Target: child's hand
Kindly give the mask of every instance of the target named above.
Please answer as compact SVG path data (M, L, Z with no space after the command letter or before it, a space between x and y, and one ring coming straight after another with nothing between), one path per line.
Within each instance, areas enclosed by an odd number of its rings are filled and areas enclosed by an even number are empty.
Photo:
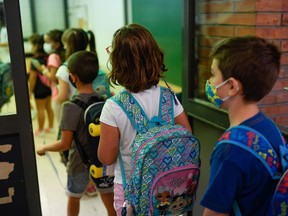
M37 151L37 153L40 157L41 156L45 155L46 149L45 151L44 146L40 147Z
M45 65L41 65L41 70L43 75L44 73L44 75L48 72L49 72L47 67Z

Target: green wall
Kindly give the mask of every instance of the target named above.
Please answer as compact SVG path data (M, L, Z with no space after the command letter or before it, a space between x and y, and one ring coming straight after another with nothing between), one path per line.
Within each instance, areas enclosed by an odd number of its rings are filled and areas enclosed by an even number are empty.
M165 73L167 81L178 86L182 86L182 13L183 9L182 5L182 1L176 0L144 0L133 0L132 5L133 23L137 23L142 25L149 29L152 33L159 45L164 51L165 57L165 63L167 69L168 67L168 72Z

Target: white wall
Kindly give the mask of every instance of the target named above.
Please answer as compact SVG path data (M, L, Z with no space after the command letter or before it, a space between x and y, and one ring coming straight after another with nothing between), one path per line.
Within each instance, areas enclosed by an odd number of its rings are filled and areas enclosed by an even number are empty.
M55 0L36 0L34 1L35 7L35 17L34 17L38 33L44 34L45 33L52 29L63 29L65 25L65 21L63 13L64 11L64 5L63 1ZM30 1L31 0L19 0L20 8L21 19L23 34L23 38L27 38L33 34L32 29L32 20L30 6L31 8Z
M94 32L96 39L96 47L99 58L101 70L107 71L106 65L108 58L105 48L111 44L113 33L119 28L124 25L124 0L68 0L68 10L70 26L68 27L82 27L86 30L91 30ZM44 33L55 28L64 29L64 16L63 1L57 0L35 0L36 14L36 24L38 29L38 33ZM23 34L24 38L29 37L32 33L30 5L29 0L19 0Z
M107 71L106 63L108 59L108 55L105 50L106 46L110 46L114 32L119 28L123 26L125 22L124 13L124 0L68 0L69 7L69 20L71 24L71 27L80 27L76 25L83 25L83 28L87 30L91 30L94 32L96 39L96 46L101 68L102 70ZM84 25L83 21L84 19Z
M20 7L21 21L22 27L23 37L29 37L31 35L32 31L32 23L30 14L31 14L29 1L27 0L21 0L19 1Z

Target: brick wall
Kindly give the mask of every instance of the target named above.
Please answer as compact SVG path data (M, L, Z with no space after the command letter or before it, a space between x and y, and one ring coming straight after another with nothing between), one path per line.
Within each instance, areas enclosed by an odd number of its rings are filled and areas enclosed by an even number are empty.
M281 66L279 78L271 93L261 100L259 104L261 110L274 120L279 125L288 127L288 91L282 88L288 87L288 0L199 0L197 3L197 21L199 25L199 29L197 33L197 51L199 60L197 85L201 86L197 94L200 98L205 96L204 87L205 82L210 75L210 64L208 56L214 44L221 39L232 36L256 35L268 39L277 45L280 49L282 53L281 62Z

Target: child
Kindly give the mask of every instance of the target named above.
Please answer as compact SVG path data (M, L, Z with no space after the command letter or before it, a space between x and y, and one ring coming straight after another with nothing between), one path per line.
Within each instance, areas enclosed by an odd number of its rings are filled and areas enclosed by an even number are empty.
M63 32L62 30L54 29L44 34L44 49L47 54L49 54L48 60L46 66L42 65L42 73L49 79L51 84L52 94L53 109L57 119L61 118L60 117L61 105L57 103L56 99L58 92L57 85L58 81L56 75L56 73L61 64L63 63L64 59L64 53L65 51L61 39Z
M110 61L112 68L108 78L110 82L121 85L131 92L132 94L140 104L149 118L158 115L159 104L154 101L159 101L160 95L160 87L158 86L159 80L167 70L164 64L164 55L150 32L143 27L137 24L130 24L119 29L114 33L111 50L106 49L110 57ZM121 212L124 200L124 191L118 157L119 149L121 153L127 179L129 179L131 168L131 145L136 135L136 131L125 114L121 107L116 104L113 100L107 99L100 118L100 134L100 141L98 151L98 157L103 163L108 165L116 163L115 166L114 204L117 215L121 215ZM183 126L192 132L187 118L182 106L179 102L174 107L174 113L175 123Z
M83 30L78 28L70 28L66 30L65 30L63 34L61 39L63 44L65 48L65 61L74 53L81 50L86 50L89 44L89 50L94 53L96 54L95 44L95 40L93 32L89 31L87 33ZM66 101L72 98L76 91L76 89L69 81L69 75L66 63L62 64L56 72L56 76L58 81L58 94L56 100L59 104L61 104ZM87 37L89 33L90 37Z
M37 111L38 128L35 132L35 136L44 136L45 111L47 112L48 122L48 128L53 128L54 116L51 104L51 89L43 79L44 75L42 75L41 70L41 64L46 65L47 58L47 54L44 52L43 47L44 42L43 37L38 34L33 34L29 39L31 46L31 52L33 53L33 57L31 59L31 63L29 73L29 95L35 94L34 95Z
M71 99L74 94L76 93L76 89L74 85L69 81L69 74L67 66L67 59L74 53L78 51L85 50L89 47L89 50L97 55L96 50L95 43L95 39L94 35L92 31L87 31L86 33L83 29L77 28L70 28L65 30L63 34L61 39L63 44L65 48L65 62L59 68L56 73L56 77L58 81L58 85L57 86L58 90L58 94L56 98L56 102L61 105L64 102ZM92 196L98 195L93 182L92 181L87 188L87 195ZM61 152L61 157L64 164L68 158L67 152Z
M221 107L227 110L230 123L230 127L240 125L248 126L263 134L273 146L279 155L279 144L282 143L280 134L276 126L269 118L259 111L257 104L262 98L270 92L276 81L279 73L280 61L280 54L276 46L265 40L254 36L247 36L245 37L233 37L225 40L216 46L211 53L212 62L211 69L211 78L207 81L206 88L206 93L208 97L217 107ZM239 147L224 143L213 150L210 162L211 169L209 185L200 203L204 208L203 216L218 215L233 215L233 205L236 201L241 211L242 215L265 215L277 183L277 181L273 181L263 164L255 156Z
M71 216L78 215L80 206L80 199L86 189L90 179L88 170L84 165L78 152L73 139L73 133L76 133L79 140L83 145L85 151L92 154L94 153L89 151L88 137L84 136L86 128L84 122L84 117L83 119L84 111L79 106L72 102L68 101L62 105L62 114L60 127L61 131L61 139L49 145L43 145L37 152L38 155L44 155L46 151L64 151L69 149L69 158L67 166L68 179L67 188L68 202L67 215ZM92 87L92 82L97 76L99 68L98 58L94 53L86 51L79 51L70 56L68 63L69 75L72 83L76 86L78 93L75 97L86 103L87 103L90 97L95 96L99 96L94 91ZM113 207L113 193L109 193L100 195L108 211L109 216L115 215ZM73 118L71 118L71 113L73 113Z

